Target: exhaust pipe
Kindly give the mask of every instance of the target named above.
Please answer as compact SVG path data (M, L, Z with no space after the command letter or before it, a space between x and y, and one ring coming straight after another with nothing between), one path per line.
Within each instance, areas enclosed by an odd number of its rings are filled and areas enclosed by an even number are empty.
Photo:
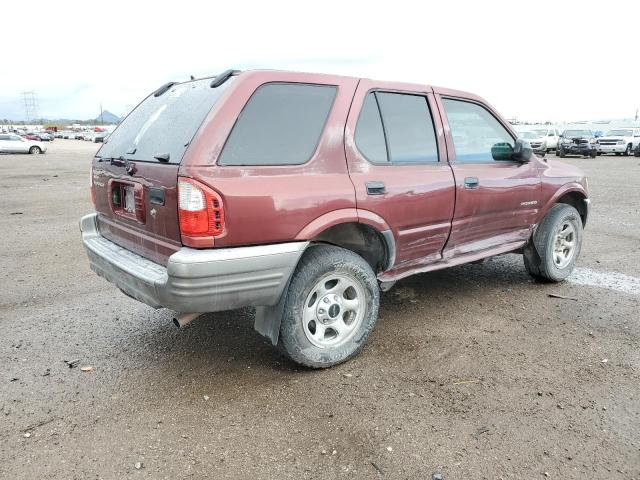
M202 315L202 313L181 313L173 318L173 323L179 328L183 328L192 321Z

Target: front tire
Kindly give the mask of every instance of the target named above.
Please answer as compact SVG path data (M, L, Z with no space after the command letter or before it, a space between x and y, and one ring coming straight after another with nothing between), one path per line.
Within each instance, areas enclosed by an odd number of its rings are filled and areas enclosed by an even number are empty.
M279 348L288 358L301 365L313 368L325 368L344 362L357 354L363 347L377 320L379 304L379 289L375 273L364 259L352 251L329 245L318 245L310 248L302 257L293 275L287 294L280 330Z
M563 158L566 156L564 150L562 148L558 148L557 153L558 157Z
M551 282L559 282L567 278L573 270L581 249L583 234L582 221L578 212L574 207L566 204L556 204L551 208L538 227L526 247L524 253L524 264L529 274L538 279Z
M623 155L626 156L631 156L632 154L632 145L630 144L628 144L626 149Z
M42 153L42 150L37 146L33 146L29 149L29 153L32 154L38 154Z

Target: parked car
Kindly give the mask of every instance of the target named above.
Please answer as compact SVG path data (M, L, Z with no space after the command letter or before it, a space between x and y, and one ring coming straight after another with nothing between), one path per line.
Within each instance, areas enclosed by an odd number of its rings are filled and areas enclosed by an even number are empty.
M613 153L617 155L623 155L628 156L633 154L634 150L640 143L640 128L636 127L624 127L610 130L603 136L597 140L597 148L599 154Z
M94 135L93 140L96 143L104 143L107 139L109 136L109 132L107 131L101 131L103 132L98 132Z
M580 251L589 205L586 176L574 166L541 160L486 101L470 93L421 85L328 75L271 71L227 71L214 78L167 84L150 95L124 119L93 158L90 189L96 212L80 219L81 236L93 270L130 296L155 308L165 307L180 313L174 321L181 326L203 313L256 305L255 328L295 362L315 369L341 363L359 352L376 323L381 291L389 289L398 279L510 252L523 253L526 270L536 278L557 282L570 275Z
M72 136L73 139L80 140L84 140L86 135L87 135L87 132L75 132Z
M64 137L64 133L61 131L59 131L54 134L54 137L60 139Z
M21 136L27 140L34 141L41 141L40 137L35 134L35 133L30 132L25 134Z
M5 153L26 153L37 154L46 152L47 147L38 141L28 139L12 133L10 134L0 134L0 152Z
M563 158L567 155L577 155L588 156L595 158L597 154L597 147L596 140L591 130L585 129L567 129L562 134L558 143L557 155L561 158Z
M636 157L640 157L640 144L637 146L636 147L634 151L634 156Z
M546 139L548 137L542 137L538 134L533 131L523 131L518 133L519 137L525 140L529 143L535 154L542 158L544 158L547 152Z
M540 136L545 138L545 141L547 152L557 149L557 146L561 133L559 129L555 127L544 127L540 128L532 128L531 131Z

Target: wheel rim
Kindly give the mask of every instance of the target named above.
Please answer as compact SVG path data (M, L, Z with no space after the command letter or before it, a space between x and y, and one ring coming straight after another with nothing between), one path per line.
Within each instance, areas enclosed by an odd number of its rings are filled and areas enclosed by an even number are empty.
M314 345L320 348L339 347L351 339L362 322L365 315L366 305L365 290L357 280L347 274L331 273L322 277L311 290L303 306L302 319L304 332L308 340Z
M575 226L570 222L566 221L561 225L556 234L554 242L553 259L554 263L558 269L564 269L571 261L575 253L577 242Z

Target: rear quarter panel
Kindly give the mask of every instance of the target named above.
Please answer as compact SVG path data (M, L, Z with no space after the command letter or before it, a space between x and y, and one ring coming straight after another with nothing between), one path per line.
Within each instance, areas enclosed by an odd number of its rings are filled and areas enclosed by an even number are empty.
M301 232L311 232L315 229L305 228L315 220L334 211L356 208L354 189L348 175L344 147L344 127L358 81L356 78L300 73L259 71L242 73L220 101L220 108L213 109L194 139L181 164L179 175L194 178L212 187L222 195L225 211L225 232L215 240L215 246L252 245L290 241L295 238L303 240ZM300 165L268 166L227 166L217 165L218 158L239 114L255 90L262 85L274 82L332 85L337 87L336 97L315 152L307 163Z

